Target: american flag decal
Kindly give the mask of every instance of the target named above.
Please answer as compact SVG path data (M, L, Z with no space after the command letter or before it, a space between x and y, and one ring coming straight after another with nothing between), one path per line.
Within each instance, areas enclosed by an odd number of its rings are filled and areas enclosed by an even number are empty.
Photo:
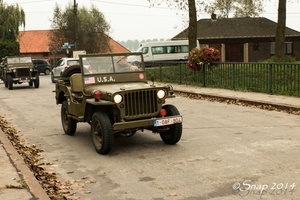
M87 77L85 78L84 79L84 83L87 84L91 84L95 83L95 77Z

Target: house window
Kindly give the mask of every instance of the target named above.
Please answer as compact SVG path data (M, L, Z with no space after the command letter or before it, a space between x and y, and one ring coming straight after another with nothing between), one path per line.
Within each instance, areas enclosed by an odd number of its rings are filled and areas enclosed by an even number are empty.
M292 55L293 53L293 43L291 42L285 42L285 55ZM271 45L271 55L274 55L275 53L275 42L272 42Z
M275 53L275 42L271 42L271 55L274 55Z
M293 50L292 52L293 47L292 49L293 45L292 47L292 42L286 42L285 45L285 54L291 55L292 53L293 55Z
M257 51L259 48L258 47L258 43L254 43L253 46L253 50Z

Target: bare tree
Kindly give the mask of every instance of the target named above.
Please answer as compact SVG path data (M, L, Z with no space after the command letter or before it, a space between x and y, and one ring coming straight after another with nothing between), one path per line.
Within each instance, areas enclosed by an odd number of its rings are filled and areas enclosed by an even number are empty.
M197 46L197 16L196 11L195 0L188 0L189 14L189 30L188 34L189 42L189 49L190 51L195 47Z
M214 2L206 5L204 9L208 14L214 13L218 15L218 18L230 18L229 14L233 12L233 17L257 17L262 12L263 8L262 0L215 0Z
M210 14L215 13L213 14L218 14L218 18L229 18L229 14L233 6L233 0L216 0L212 3L208 4L205 5L204 10L205 12Z
M169 7L174 7L178 8L182 10L186 10L188 12L189 20L188 32L189 48L190 50L197 46L197 7L199 12L203 3L202 1L190 0L148 0L151 6L157 5L161 5L162 2L166 2Z
M285 38L286 20L286 0L279 0L278 9L277 30L276 28L275 50L275 57L279 58L283 58L285 55Z

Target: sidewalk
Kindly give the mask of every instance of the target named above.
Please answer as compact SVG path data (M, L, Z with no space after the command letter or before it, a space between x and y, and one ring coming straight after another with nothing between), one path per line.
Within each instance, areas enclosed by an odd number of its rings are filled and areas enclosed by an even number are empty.
M0 165L0 199L7 200L32 200L34 199L49 200L49 198L32 173L24 162L22 157L16 151L4 133L0 129L0 154L1 158ZM255 102L263 104L267 104L275 106L287 108L300 109L300 98L259 93L241 92L222 89L206 88L182 85L175 84L171 84L176 92L192 93L201 95L209 97L220 97L226 99L237 100L248 102ZM26 183L28 189L22 187L22 183ZM20 187L22 189L16 189Z
M50 200L50 199L44 190L40 185L34 176L25 163L23 159L14 148L11 143L0 128L0 159L1 157L0 164L0 200L34 200L38 199L43 200Z

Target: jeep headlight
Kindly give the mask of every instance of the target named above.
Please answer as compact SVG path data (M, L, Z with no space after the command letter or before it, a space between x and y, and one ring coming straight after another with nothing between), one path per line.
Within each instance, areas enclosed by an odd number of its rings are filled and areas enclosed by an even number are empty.
M114 102L118 104L121 103L123 98L122 97L120 94L118 94L114 96Z
M165 97L165 91L163 90L159 90L157 93L158 98L160 98L161 99Z

